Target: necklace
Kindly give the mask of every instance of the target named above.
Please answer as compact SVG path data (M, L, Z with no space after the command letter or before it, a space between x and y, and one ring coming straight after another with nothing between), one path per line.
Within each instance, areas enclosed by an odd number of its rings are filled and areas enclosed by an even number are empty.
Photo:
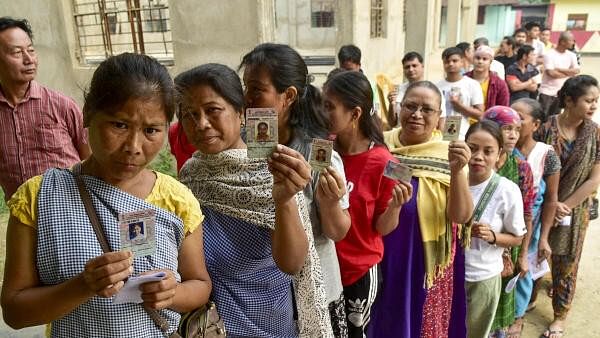
M574 128L565 124L566 115L567 113L566 112L560 115L559 116L557 122L558 130L560 134L565 140L569 142L573 141L576 137L577 133L577 126Z

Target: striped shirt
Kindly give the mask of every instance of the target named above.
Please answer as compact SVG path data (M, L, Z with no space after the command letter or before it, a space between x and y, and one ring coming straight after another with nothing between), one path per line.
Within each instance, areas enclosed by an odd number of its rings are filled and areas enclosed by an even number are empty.
M42 86L35 81L31 81L30 86L23 100L15 106L11 105L0 88L0 185L4 192L7 201L21 184L31 177L42 174L46 169L54 167L61 168L69 167L81 160L77 148L77 144L87 144L87 133L83 126L83 119L82 114L75 102L62 94Z

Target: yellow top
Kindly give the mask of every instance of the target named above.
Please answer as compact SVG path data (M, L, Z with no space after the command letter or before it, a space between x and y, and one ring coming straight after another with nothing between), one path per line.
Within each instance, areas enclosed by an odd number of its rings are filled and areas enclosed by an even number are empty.
M169 211L177 215L182 219L184 226L184 232L186 235L195 231L202 222L204 218L199 205L198 201L190 190L172 177L155 171L157 177L156 182L150 193L145 199L145 201L158 207ZM38 175L30 179L20 186L7 203L12 216L17 218L21 223L35 229L37 226L37 208L38 194L41 187L42 179L42 175Z
M485 80L486 81L480 83L480 84L482 91L484 100L483 105L485 107L487 107L487 100L489 85L490 82L489 77Z

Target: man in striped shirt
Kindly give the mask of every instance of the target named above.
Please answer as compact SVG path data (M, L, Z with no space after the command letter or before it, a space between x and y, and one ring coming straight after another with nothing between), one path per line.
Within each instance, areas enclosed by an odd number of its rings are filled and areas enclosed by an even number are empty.
M34 81L37 69L38 61L32 41L32 32L27 20L18 20L3 16L0 20L0 185L4 192L6 201L23 182L33 176L41 174L47 169L53 167L68 167L88 157L90 152L87 142L87 134L83 126L82 113L73 100Z

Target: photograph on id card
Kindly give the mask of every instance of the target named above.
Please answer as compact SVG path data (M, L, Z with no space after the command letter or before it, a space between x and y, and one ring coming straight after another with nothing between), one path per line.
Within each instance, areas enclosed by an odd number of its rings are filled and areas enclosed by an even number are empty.
M131 250L135 257L150 256L156 252L156 236L155 232L156 228L156 215L154 210L149 209L125 213L118 214L121 248L121 250Z
M246 111L246 138L249 158L266 158L271 155L271 154L276 147L278 142L278 125L277 114L273 108L248 108Z
M309 159L309 163L314 171L321 171L327 167L331 166L331 157L333 149L333 141L313 138L312 141L310 154Z
M462 116L456 115L446 117L446 121L444 126L443 135L443 141L454 141L458 140L460 133L461 128Z
M388 160L388 161L384 169L384 176L394 180L399 180L405 182L410 182L412 178L412 169L404 164L398 163Z

